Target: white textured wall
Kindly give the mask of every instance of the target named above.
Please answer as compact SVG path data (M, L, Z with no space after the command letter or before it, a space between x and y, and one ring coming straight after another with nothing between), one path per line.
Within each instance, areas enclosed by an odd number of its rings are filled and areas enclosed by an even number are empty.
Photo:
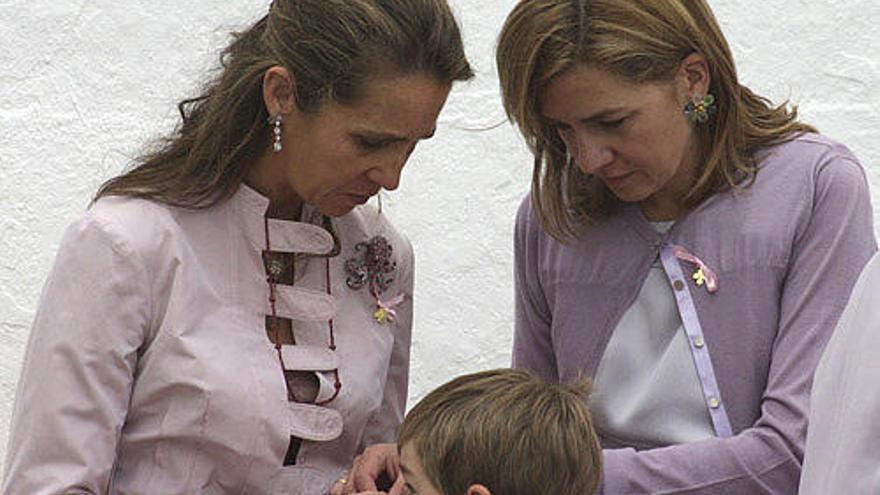
M0 0L0 458L4 458L7 427L24 347L43 281L53 260L63 228L86 208L89 198L102 181L118 172L146 140L174 128L177 100L192 93L203 72L212 67L228 33L263 14L269 0L218 1L213 0ZM407 168L401 188L388 197L385 210L414 242L417 259L417 300L411 389L413 401L452 375L508 364L512 329L512 223L519 200L528 188L530 161L513 130L507 125L481 131L503 121L492 54L495 39L512 0L450 0L461 19L469 55L479 77L455 89L441 117L437 138L420 146ZM880 191L880 7L879 0L712 0L736 54L742 79L752 88L778 101L789 98L800 104L805 118L855 150L869 171L874 191Z

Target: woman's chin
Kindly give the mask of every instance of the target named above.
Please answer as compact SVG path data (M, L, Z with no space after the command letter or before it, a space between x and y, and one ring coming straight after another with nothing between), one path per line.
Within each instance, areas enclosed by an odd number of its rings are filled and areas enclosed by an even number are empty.
M630 187L615 187L607 186L609 191L622 202L629 203L641 203L649 199L651 195L649 192Z
M363 203L352 199L353 200L337 201L332 203L322 204L316 204L315 207L324 215L331 217L340 217L344 216Z
M330 207L326 208L318 207L316 208L324 215L335 218L344 216L352 211L355 207Z

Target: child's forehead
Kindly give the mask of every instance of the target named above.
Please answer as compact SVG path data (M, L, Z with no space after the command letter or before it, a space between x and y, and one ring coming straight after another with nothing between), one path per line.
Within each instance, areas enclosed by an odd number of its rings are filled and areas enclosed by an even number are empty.
M409 441L404 444L398 444L398 452L400 456L401 470L404 474L405 477L421 471L421 459L418 453L418 450L414 441Z
M423 495L441 495L441 493L426 476L422 464L422 460L418 453L418 449L414 441L409 441L402 445L398 445L401 463L400 467L408 490Z

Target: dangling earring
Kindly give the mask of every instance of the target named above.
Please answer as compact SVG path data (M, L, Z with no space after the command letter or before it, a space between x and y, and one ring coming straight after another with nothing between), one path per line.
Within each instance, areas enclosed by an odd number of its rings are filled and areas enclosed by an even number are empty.
M273 150L276 153L280 153L282 150L282 123L283 119L280 113L274 117L270 117L269 121L273 126L274 137Z
M708 94L704 97L696 94L690 102L688 102L684 109L684 113L687 117L690 123L695 125L706 123L710 117L716 113L715 98L712 94Z
M378 212L381 216L383 208L382 203L382 193L383 191L381 189L376 193L378 205Z

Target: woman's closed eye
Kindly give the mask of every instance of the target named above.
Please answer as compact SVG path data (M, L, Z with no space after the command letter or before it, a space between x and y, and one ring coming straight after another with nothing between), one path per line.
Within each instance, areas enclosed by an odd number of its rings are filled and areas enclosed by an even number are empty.
M604 120L598 122L599 126L605 129L615 129L621 126L627 121L628 117L622 117L624 118Z
M355 141L358 146L362 149L368 151L373 151L381 149L387 146L391 141L387 139L377 139L364 136L355 136Z

